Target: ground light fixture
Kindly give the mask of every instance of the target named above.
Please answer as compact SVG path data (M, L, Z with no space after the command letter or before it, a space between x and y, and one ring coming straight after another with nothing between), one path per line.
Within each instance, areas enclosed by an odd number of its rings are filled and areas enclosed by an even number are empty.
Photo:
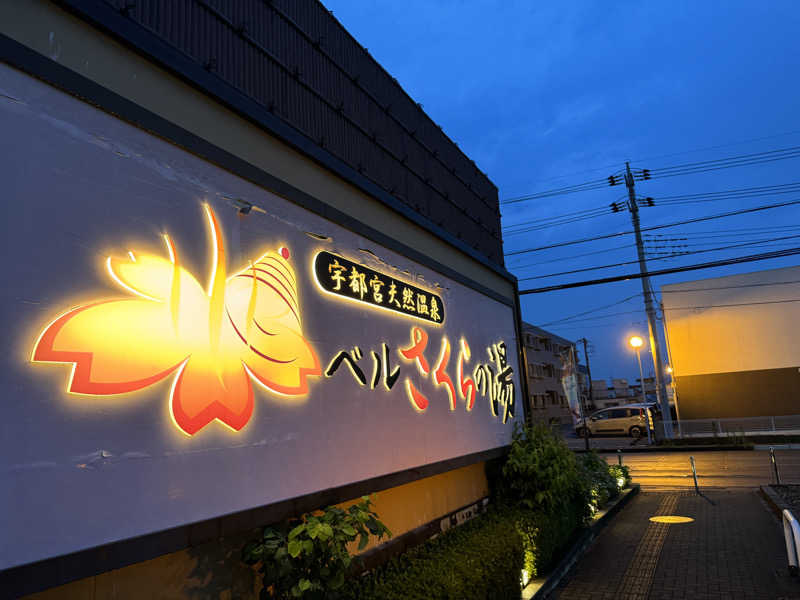
M644 344L643 338L635 334L628 339L629 344L636 352L637 361L640 373L640 380L642 395L642 403L644 403L646 399L645 392L645 386L642 369L640 353L640 349ZM648 444L651 444L650 422L649 415L649 410L646 406L644 409L646 417L646 427L648 440Z

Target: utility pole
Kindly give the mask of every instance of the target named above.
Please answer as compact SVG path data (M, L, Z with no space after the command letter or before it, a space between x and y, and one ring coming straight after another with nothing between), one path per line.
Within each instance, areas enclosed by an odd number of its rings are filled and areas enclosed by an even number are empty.
M582 338L576 341L583 343L584 351L584 355L586 359L587 365L587 374L589 381L589 399L591 403L593 395L592 381L589 361L589 357L587 347L587 342L586 338ZM584 427L586 427L585 420L585 416L586 412L583 406L583 402L581 399L581 406L582 412L584 416ZM589 442L588 437L585 436L585 442L587 452L589 449ZM577 362L576 364L576 373L577 371Z
M642 275L641 281L649 327L649 339L654 362L656 391L657 400L661 410L665 425L665 435L668 439L673 437L669 400L664 390L661 351L658 333L658 325L652 288L649 276L645 275L647 270L644 248L640 228L639 209L635 194L634 177L628 164L626 161L625 181L628 191L628 209L630 213L635 233L639 264ZM642 379L642 391L644 396L644 383ZM670 421L666 420L669 415Z
M570 349L572 364L577 390L576 390L580 412L580 416L583 426L584 433L587 430L586 418L587 417L582 397L580 390L577 359L574 345L570 343ZM584 434L585 447L586 451L589 451L589 442L588 435Z

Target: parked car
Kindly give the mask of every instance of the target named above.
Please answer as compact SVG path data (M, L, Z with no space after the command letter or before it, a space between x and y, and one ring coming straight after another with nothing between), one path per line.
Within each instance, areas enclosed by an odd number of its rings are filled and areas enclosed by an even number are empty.
M647 433L647 420L646 409L653 410L653 404L646 404L635 404L608 408L597 411L586 419L579 421L575 426L576 434L581 437L601 434L612 435L628 435L637 438ZM649 424L652 426L652 416Z

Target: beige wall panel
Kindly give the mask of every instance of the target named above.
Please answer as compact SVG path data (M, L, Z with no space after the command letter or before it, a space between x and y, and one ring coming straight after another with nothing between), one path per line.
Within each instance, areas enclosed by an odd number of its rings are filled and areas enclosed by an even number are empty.
M118 569L28 596L26 600L181 600L193 598L256 600L261 586L254 572L240 561L240 549L251 536L243 535L235 538L216 541ZM374 509L396 537L487 496L489 492L484 463L478 463L375 493ZM376 541L371 541L365 551L377 546Z
M484 266L407 220L377 201L191 87L45 0L27 0L23 2L0 0L0 32L204 139L347 214L421 252L506 297L513 298L512 284Z
M487 496L489 492L484 463L477 463L472 465L406 484L377 493L374 499L375 510L393 534L397 536L421 526ZM365 551L378 545L375 541L371 540Z
M663 286L662 290L671 360L678 378L696 375L785 368L800 366L800 301L800 283L773 285L780 282L800 282L800 267L793 267Z

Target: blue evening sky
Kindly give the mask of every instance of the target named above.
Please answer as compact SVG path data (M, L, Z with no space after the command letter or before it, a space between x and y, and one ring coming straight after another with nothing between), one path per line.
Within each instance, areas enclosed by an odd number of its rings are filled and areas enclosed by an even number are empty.
M630 160L633 168L654 168L800 146L800 3L795 0L742 1L572 2L413 0L402 1L324 0L324 4L485 173L498 187L501 200L606 177ZM626 334L647 332L641 297L565 322L547 325L573 315L615 303L641 292L639 280L522 296L522 318L572 340L585 336L593 343L592 366L593 377L639 377L635 359L625 344ZM506 266L521 279L520 289L636 272L636 265L528 280L522 278L637 259L632 235L510 257ZM800 234L800 205L654 231L689 240L677 242L698 250ZM637 195L658 197L800 182L800 157L763 164L638 183ZM605 188L502 206L504 226L607 205L625 196L625 187ZM504 234L505 252L630 229L628 213L603 216L515 235ZM643 227L800 198L796 193L647 208L640 210ZM739 248L654 261L651 270L800 246L800 237ZM800 264L798 256L665 276L654 279L656 291L660 285Z

